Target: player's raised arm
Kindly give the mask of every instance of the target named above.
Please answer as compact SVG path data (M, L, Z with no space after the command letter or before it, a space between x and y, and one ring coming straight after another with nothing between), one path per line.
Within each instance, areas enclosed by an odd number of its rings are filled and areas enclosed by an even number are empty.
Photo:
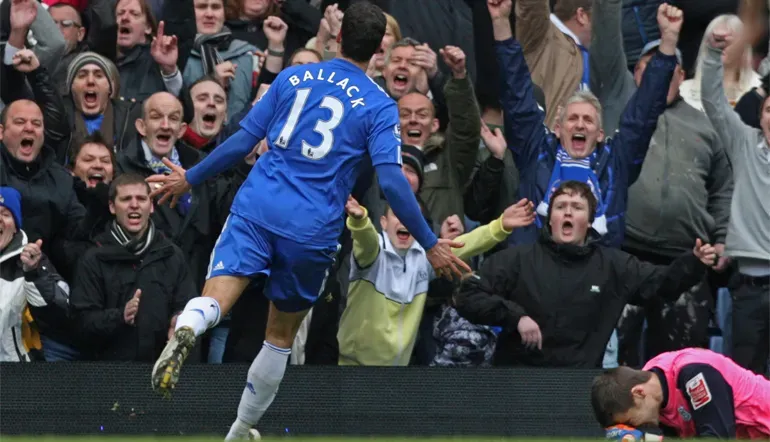
M461 248L464 244L437 238L426 221L414 195L401 169L401 138L397 107L392 101L380 110L374 117L368 141L369 153L376 170L380 186L394 213L424 249L431 264L435 269L437 276L462 276L464 272L471 272L470 268L459 258L452 253L451 248Z
M379 164L375 166L380 186L393 212L415 238L426 250L428 259L435 270L438 276L453 276L462 277L464 272L471 272L470 268L462 260L452 253L452 248L461 248L464 244L446 239L437 239L427 223L406 178L398 164Z

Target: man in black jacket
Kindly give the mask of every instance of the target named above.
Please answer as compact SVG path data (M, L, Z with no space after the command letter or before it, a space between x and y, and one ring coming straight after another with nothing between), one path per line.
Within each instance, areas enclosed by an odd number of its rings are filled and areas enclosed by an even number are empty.
M647 264L624 252L599 245L597 236L590 230L597 202L589 185L579 182L566 180L555 190L549 206L548 221L537 243L509 248L490 257L483 266L479 275L473 275L464 281L455 300L457 311L467 319L478 324L504 327L495 354L495 365L562 366L600 368L607 343L625 304L643 304L657 295L675 301L682 292L699 282L708 266L713 265L716 255L714 247L698 239L692 253L684 254L667 267Z
M51 86L45 69L39 66L39 61L31 50L6 47L6 53L13 51L13 66L3 63L2 81L11 87L4 91L3 99L10 93L9 106L3 110L0 120L0 185L12 187L20 192L24 203L22 209L26 232L31 243L42 239L43 252L49 257L57 269L67 267L66 258L58 252L56 245L62 241L86 237L93 220L86 216L86 210L78 200L74 190L72 176L61 164L69 135L69 130L60 97ZM33 313L47 347L61 350L58 354L61 358L69 360L76 358L78 343L72 332L69 319L56 310L37 310ZM25 76L31 86L35 102L25 98Z
M114 178L115 172L115 156L110 143L102 136L101 132L97 131L84 138L77 137L73 143L70 152L68 168L73 176L73 189L79 202L86 208L86 215L90 229L80 238L61 238L52 247L52 256L59 264L58 271L68 281L72 281L79 260L93 244L93 238L103 233L108 223L112 221L113 217L109 210L109 185Z
M123 174L114 180L110 187L110 211L115 217L104 233L96 238L97 247L90 249L81 260L76 276L70 302L79 327L88 343L91 356L98 360L151 361L159 356L173 328L176 316L190 299L197 294L182 251L155 229L150 217L153 211L150 189L141 175Z

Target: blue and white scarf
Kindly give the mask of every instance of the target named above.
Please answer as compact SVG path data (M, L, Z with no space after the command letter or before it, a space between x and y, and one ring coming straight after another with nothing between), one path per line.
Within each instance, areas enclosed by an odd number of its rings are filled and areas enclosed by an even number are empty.
M539 204L537 208L537 213L546 218L548 214L548 208L551 197L561 183L568 181L576 181L588 184L592 191L598 202L592 227L601 235L607 234L607 224L605 215L606 205L603 199L599 180L591 166L592 161L596 158L596 152L584 159L574 159L559 145L557 149L556 159L546 193L543 200Z
M162 159L154 155L146 142L142 141L142 145L148 166L157 174L162 174L166 175L171 174L172 170L163 163ZM176 207L178 211L182 216L186 216L191 205L192 199L192 195L188 192L181 196ZM182 166L177 148L175 146L167 158L174 164L182 168Z

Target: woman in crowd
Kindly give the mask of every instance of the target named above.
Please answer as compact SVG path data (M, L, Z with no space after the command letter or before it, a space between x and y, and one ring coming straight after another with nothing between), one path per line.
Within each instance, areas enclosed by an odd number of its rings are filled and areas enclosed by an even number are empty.
M724 88L729 104L734 107L744 94L761 85L761 77L752 69L752 48L745 40L745 26L738 16L731 14L723 14L712 20L704 33L696 63L694 78L683 82L680 88L681 97L689 104L697 109L704 111L703 105L701 101L701 83L703 62L708 49L706 38L717 28L727 27L736 37L735 43L725 50L722 55L722 59L724 66Z

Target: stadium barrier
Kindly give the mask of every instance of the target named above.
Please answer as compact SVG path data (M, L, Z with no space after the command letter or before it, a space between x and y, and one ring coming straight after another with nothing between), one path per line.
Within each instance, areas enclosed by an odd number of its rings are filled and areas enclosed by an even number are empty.
M413 367L398 368L380 367L290 366L275 401L258 426L262 435L427 436L463 435L478 436L532 436L601 437L603 433L592 418L589 395L591 379L597 372L592 370L435 368ZM248 365L189 365L183 370L181 380L171 399L163 399L152 391L150 384L151 365L126 363L0 363L0 434L45 434L76 435L91 434L136 435L140 434L175 435L225 434L234 418L245 380Z

